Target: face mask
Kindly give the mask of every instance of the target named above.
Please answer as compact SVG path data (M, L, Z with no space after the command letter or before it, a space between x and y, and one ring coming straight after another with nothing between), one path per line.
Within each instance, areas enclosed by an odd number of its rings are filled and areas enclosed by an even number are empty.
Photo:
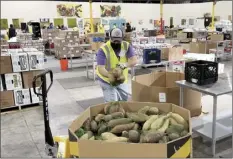
M122 48L121 47L121 43L111 43L112 48L115 50Z

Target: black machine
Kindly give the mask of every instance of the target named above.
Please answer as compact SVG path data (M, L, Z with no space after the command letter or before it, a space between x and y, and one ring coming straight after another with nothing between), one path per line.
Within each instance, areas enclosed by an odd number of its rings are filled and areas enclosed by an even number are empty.
M32 30L33 34L32 36L33 40L37 40L37 39L41 38L41 30L40 23L38 22L30 22L29 26L30 24L32 26Z
M47 96L48 92L50 89L53 83L53 73L51 70L47 70L34 77L32 85L33 85L33 90L36 95L42 97L43 101L43 109L44 117L45 135L45 144L46 152L48 155L53 157L56 158L57 150L57 146L54 141L53 138L49 123L49 118L48 103ZM39 78L41 81L41 85L39 90L42 90L39 92L37 92L36 85L36 83ZM46 79L47 77L45 76L49 73L51 82L49 86L47 87Z
M206 28L211 24L212 20L212 18L210 17L205 17L204 20L204 27Z

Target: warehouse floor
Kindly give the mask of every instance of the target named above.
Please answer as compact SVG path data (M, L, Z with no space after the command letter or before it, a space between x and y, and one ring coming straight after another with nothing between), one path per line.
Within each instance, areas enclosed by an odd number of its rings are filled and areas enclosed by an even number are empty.
M45 67L54 71L54 83L48 95L48 99L50 115L50 123L53 135L67 135L67 129L71 122L89 105L83 100L88 100L91 102L102 101L102 92L97 83L88 84L89 87L77 88L81 86L73 84L76 88L64 88L64 83L79 83L78 79L83 78L86 74L84 69L80 68L72 71L62 72L59 69L59 61L51 57L48 57L48 61ZM1 157L46 157L44 150L44 128L42 108L41 106L32 108L24 109L20 111L9 112L1 114ZM203 143L200 137L196 137L193 141L194 157L212 157L208 153L210 150L210 143ZM218 101L219 105L218 112L232 112L232 95L225 95L220 97ZM230 138L217 143L217 156L232 151L232 140ZM211 116L212 106L212 98L208 96L203 96L203 110L210 113L193 119L194 124L198 124L203 116ZM224 70L232 76L231 62L227 62Z

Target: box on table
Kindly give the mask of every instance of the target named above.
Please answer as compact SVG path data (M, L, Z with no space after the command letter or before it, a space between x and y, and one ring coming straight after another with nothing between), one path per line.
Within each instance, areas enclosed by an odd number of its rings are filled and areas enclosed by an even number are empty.
M204 41L200 41L196 42L191 42L190 44L190 48L189 52L192 53L200 53L204 54L202 53L207 53L207 54L209 53L209 49L216 49L217 47L217 43L215 42L207 42L207 43Z
M34 104L35 103L39 103L43 101L42 96L39 96L35 94L33 88L30 88L31 99L32 101L30 102ZM39 87L36 87L36 91L40 93L41 93L41 89L40 91Z
M161 49L161 59L167 61L172 61L179 60L183 59L183 47L177 46L179 47L174 46L176 47L162 48Z
M2 91L1 94L1 101L0 99L1 108L7 108L13 106L15 106L14 98L14 94L13 91Z
M28 52L29 66L29 70L40 70L44 69L44 53L42 52Z
M145 64L156 63L160 63L161 61L161 50L160 50L156 48L151 48L153 49L143 49L143 63Z
M132 100L134 101L145 102L153 102L168 103L172 103L177 105L181 104L179 103L180 95L180 90L176 83L174 82L181 80L185 80L184 75L183 73L173 72L152 72L154 73L144 75L136 76L135 77L133 81L132 79ZM202 111L201 102L201 93L194 91L190 89L184 89L184 108L189 109L191 113L191 117L200 115Z
M11 57L9 54L4 54L0 56L0 74L11 73L13 72L12 64Z
M27 53L20 53L16 54L12 54L11 57L12 62L13 72L18 72L29 71L29 68L28 57Z
M40 71L32 71L28 72L22 72L23 86L23 88L32 88L32 86L33 78L40 73L42 72ZM41 80L39 79L41 78L37 79L36 84L37 87L41 85Z
M90 107L82 113L79 117L75 119L69 127L69 140L72 147L70 150L70 154L81 158L83 157L90 158L134 158L189 158L192 152L191 135L186 136L170 142L166 143L155 144L151 143L142 143L144 144L136 143L119 143L115 142L111 143L111 142L84 140L79 140L77 136L75 135L75 131L79 129L87 119L96 115L103 112L104 106L110 103L102 104ZM184 119L188 121L190 125L190 112L185 109L172 104L164 103L153 103L145 102L147 103L135 102L120 102L121 106L127 111L132 112L138 111L141 108L145 106L157 107L160 110L165 113L172 112L180 114ZM191 134L191 125L189 127L189 134ZM185 149L185 151L181 151L181 149ZM95 149L98 148L98 150Z
M22 82L22 78L20 73L8 73L10 74L6 74L4 75L5 79L6 88L7 90L22 89L23 87Z
M18 90L14 90L14 96L15 104L16 106L25 105L31 104L30 93L29 89L16 89Z

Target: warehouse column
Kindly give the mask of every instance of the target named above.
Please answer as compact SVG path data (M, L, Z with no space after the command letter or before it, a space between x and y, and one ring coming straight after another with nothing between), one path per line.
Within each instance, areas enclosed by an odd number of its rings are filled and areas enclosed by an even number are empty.
M160 0L160 33L163 34L163 0Z
M211 28L213 31L214 29L215 25L214 27L215 21L214 22L215 16L215 12L216 0L213 0L212 13L212 22L211 25L212 23Z
M91 33L95 32L94 31L93 21L93 17L92 12L93 14L92 7L92 0L89 0L90 12L90 21L91 29Z

